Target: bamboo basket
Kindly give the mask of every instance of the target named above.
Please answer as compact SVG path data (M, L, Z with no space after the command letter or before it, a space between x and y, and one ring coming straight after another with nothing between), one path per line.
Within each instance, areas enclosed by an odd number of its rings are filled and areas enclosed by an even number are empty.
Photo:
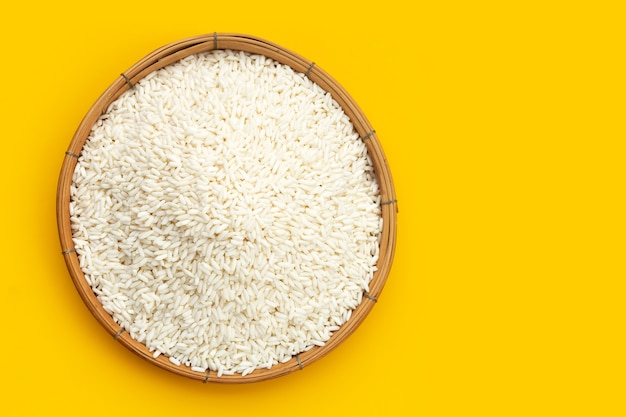
M103 327L119 342L137 355L159 367L179 375L204 382L233 383L257 382L282 376L301 369L325 356L348 337L363 321L378 299L389 274L395 250L397 201L389 167L376 134L366 117L352 98L333 78L313 62L280 46L253 36L228 33L213 33L185 39L168 44L152 52L119 76L97 100L84 117L72 139L63 161L57 191L57 223L62 253L72 280L79 294L89 310ZM318 346L294 356L287 362L277 364L268 369L258 369L244 377L239 374L218 376L214 371L197 372L184 365L175 365L162 355L155 359L145 345L136 341L105 311L87 282L80 267L72 236L69 207L71 183L77 160L93 126L101 114L105 112L111 103L141 79L150 73L190 55L217 49L229 49L264 55L302 73L332 95L350 119L360 137L366 144L368 152L372 160L380 190L383 225L377 269L370 284L370 291L364 294L361 302L353 312L350 319L340 327L322 347Z

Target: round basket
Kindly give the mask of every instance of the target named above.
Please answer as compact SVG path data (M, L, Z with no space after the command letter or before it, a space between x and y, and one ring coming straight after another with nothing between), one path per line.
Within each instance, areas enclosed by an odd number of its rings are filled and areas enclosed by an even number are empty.
M221 33L211 33L174 42L155 50L118 77L98 99L85 116L72 139L62 164L57 193L57 223L63 256L73 282L85 304L98 321L116 340L136 354L159 367L183 376L204 382L235 383L255 382L282 376L301 369L324 356L346 339L362 322L378 299L391 268L396 242L396 223L397 203L390 171L381 146L374 130L355 102L341 86L315 63L273 43L248 35ZM105 311L85 278L74 246L70 218L70 189L75 168L80 154L93 126L104 111L123 93L148 74L188 56L217 49L228 49L263 55L304 74L332 96L349 118L361 139L365 143L373 164L380 191L383 223L377 269L369 285L369 292L363 294L362 301L352 313L351 318L339 328L323 346L316 346L291 358L288 362L277 364L268 369L258 369L244 377L239 374L217 376L214 371L197 372L184 365L176 365L163 355L155 358L145 345L135 340L116 323L110 314Z

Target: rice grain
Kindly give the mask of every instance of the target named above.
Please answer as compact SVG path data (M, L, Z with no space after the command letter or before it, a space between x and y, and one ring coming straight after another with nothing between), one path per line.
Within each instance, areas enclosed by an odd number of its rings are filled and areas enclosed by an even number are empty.
M357 307L376 269L382 224L379 190L367 150L345 113L329 94L302 74L263 56L232 51L216 51L194 55L149 74L111 104L92 129L74 170L70 207L73 241L86 279L106 311L136 340L145 344L155 357L164 353L173 364L188 366L196 372L213 371L219 375L246 374L287 361L294 355L324 344Z

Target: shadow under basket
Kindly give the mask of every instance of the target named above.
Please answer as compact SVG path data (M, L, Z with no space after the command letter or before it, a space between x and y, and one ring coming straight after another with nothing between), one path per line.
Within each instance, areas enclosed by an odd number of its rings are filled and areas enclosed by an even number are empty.
M389 274L395 250L397 203L390 171L376 133L358 106L345 90L330 76L314 63L276 44L248 35L224 33L211 33L174 42L155 50L118 77L98 99L85 116L72 139L63 161L57 191L57 223L63 256L74 284L87 307L102 326L121 344L154 365L182 376L205 382L230 383L244 383L261 381L282 376L301 369L323 357L348 337L363 321L378 299ZM383 223L377 267L369 286L369 292L363 294L362 301L352 313L351 318L339 328L323 346L316 346L292 357L289 361L255 371L245 376L239 374L218 376L215 371L197 372L184 365L175 365L164 355L155 358L145 345L135 340L105 311L87 281L79 263L79 258L74 247L70 216L70 189L75 168L80 154L93 126L113 101L147 75L165 66L191 55L220 49L228 49L263 55L304 74L332 96L349 118L361 139L365 143L373 165L380 192Z

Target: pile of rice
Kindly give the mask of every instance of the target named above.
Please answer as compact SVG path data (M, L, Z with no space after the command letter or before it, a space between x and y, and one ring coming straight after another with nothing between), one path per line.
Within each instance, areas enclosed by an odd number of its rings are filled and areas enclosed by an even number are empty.
M264 56L232 51L216 51L191 56L148 75L114 102L95 124L81 154L73 176L70 209L73 238L83 273L105 310L133 337L157 355L167 355L174 364L189 366L196 371L215 370L218 375L247 374L259 368L269 368L315 346L323 346L333 333L350 318L352 310L360 303L376 268L382 224L379 190L366 148L346 115L330 95L302 74Z

